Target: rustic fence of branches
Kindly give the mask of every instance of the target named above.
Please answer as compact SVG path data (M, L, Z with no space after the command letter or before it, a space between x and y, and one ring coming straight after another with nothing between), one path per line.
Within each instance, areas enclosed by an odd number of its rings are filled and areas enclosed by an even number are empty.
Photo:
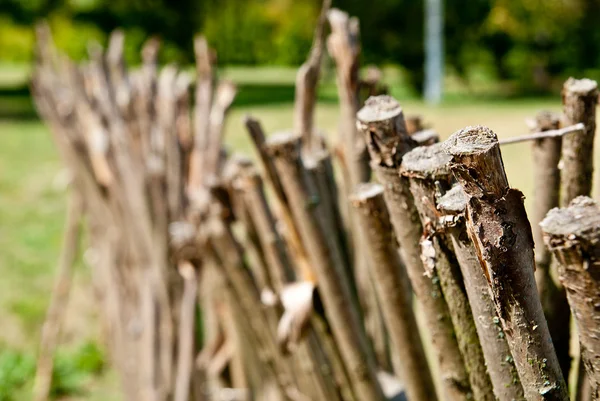
M35 391L37 401L47 399L52 375L52 355L57 343L79 236L85 228L86 255L112 364L120 376L125 400L252 400L379 401L384 399L433 400L569 400L569 376L578 400L600 398L600 206L590 198L598 85L594 81L569 79L563 89L563 114L541 113L528 123L533 134L517 139L531 141L535 180L534 209L528 219L522 193L508 184L498 138L487 126L465 127L440 144L437 132L423 127L419 117L407 117L396 100L388 96L376 70L361 78L359 22L324 2L311 53L298 72L292 130L266 136L257 117L248 116L244 122L257 152L255 159L232 153L223 146L224 121L237 92L234 84L214 79L214 55L203 37L195 38L196 77L171 65L158 67L159 42L151 38L142 49L142 66L132 70L123 60L124 34L115 30L106 49L90 44L89 61L77 64L56 50L48 28L40 24L32 91L39 113L50 128L61 157L72 175L67 224L55 289L42 335ZM327 51L336 64L340 107L339 136L326 138L313 123L321 60ZM581 352L570 354L570 336L578 336ZM569 329L573 318L577 335Z

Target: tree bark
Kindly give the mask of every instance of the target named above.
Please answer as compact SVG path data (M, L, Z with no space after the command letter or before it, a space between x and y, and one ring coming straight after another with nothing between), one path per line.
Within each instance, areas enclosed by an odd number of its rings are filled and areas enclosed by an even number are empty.
M534 168L534 205L531 215L531 222L535 247L536 273L535 271L536 281L544 312L556 351L563 376L567 382L571 365L570 348L570 312L564 289L557 285L552 275L551 268L552 257L549 251L544 244L541 229L539 224L549 210L559 205L560 182L560 170L558 165L560 161L562 137L536 139L532 145L532 155ZM543 132L558 129L560 122L560 115L548 111L539 113L530 127L532 132Z
M443 294L448 306L455 331L458 344L466 367L474 398L478 400L495 400L490 379L486 369L484 356L482 351L459 265L453 253L451 241L443 232L443 228L439 226L436 196L436 192L444 191L450 188L452 180L451 172L448 165L451 157L442 151L440 143L430 146L418 147L403 156L401 170L401 174L409 179L411 191L415 200L415 205L419 213L424 230L422 241L422 247L428 246L435 252L423 262L429 275L434 269L439 277Z
M581 196L574 199L567 208L551 210L541 224L544 232L544 238L547 245L557 258L558 264L559 279L566 289L568 300L578 328L582 360L590 381L593 400L600 400L600 326L599 322L600 292L600 206L590 198Z
M565 120L565 125L572 125L580 122L586 125L584 132L564 136L562 144L562 157L563 165L561 177L561 206L566 207L572 199L580 195L590 196L592 184L594 139L596 127L596 108L598 101L598 93L597 84L594 80L585 79L577 80L570 77L563 86L562 95Z
M428 328L432 337L434 354L438 362L443 383L443 392L449 400L465 400L472 396L467 372L459 349L447 304L442 293L437 275L427 278L421 258L420 240L423 229L409 186L409 180L400 176L399 169L402 156L417 145L407 136L402 110L398 103L390 96L377 96L369 99L357 115L358 125L365 138L371 158L371 165L379 182L384 186L384 197L406 269L414 291L424 311Z
M480 126L466 128L455 133L444 143L445 150L453 156L451 169L468 196L467 215L468 232L473 241L504 331L507 337L524 390L527 400L568 400L568 391L561 372L537 291L534 274L535 267L532 232L524 209L522 192L509 188L496 135L489 129Z
M364 235L363 239L369 258L369 263L390 337L401 362L399 375L405 387L408 400L437 400L435 390L412 307L410 288L408 278L400 260L383 196L383 186L376 184L364 184L359 186L351 197L351 202L355 209L361 231Z
M267 148L273 158L287 196L293 216L317 276L319 284L319 291L324 304L326 316L332 328L333 335L337 342L357 397L361 400L383 400L383 394L376 377L375 363L369 349L365 333L357 311L353 306L350 285L346 276L347 267L343 265L343 259L338 250L327 247L329 242L314 210L313 200L306 184L306 174L301 164L300 145L297 137L283 134L269 138Z
M467 201L467 197L460 185L456 184L451 189L438 199L437 206L441 213L440 219L445 227L445 231L451 240L456 257L459 263L477 331L496 398L501 401L524 400L523 389L518 374L514 365L514 361L488 289L488 284L483 273L474 245L468 235L465 224L465 212Z

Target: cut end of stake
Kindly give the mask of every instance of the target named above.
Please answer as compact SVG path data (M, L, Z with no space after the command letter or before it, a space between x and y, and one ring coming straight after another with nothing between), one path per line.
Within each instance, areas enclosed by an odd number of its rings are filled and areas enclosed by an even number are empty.
M540 224L544 232L547 245L552 250L559 248L568 248L586 243L597 243L600 239L600 206L597 202L590 198L585 196L579 196L572 201L567 208L555 208L551 210Z
M298 151L298 149L300 142L300 137L296 135L289 131L281 131L283 132L278 132L268 137L265 143L265 146L267 150L272 156L276 156L288 154L293 154Z
M354 207L362 205L361 204L379 196L383 196L384 189L382 185L375 183L363 183L358 185L357 185L354 191L350 196L350 200Z
M405 154L402 159L401 172L404 176L426 179L428 178L435 179L452 175L448 164L452 161L452 156L445 152L441 143L428 146L420 146Z
M357 112L357 117L359 121L366 124L371 123L384 122L396 118L403 113L401 106L393 97L385 95L380 96L373 96L367 99L363 108Z
M429 146L439 142L440 140L439 134L435 130L431 129L427 129L416 132L409 137L413 140L420 146ZM408 128L408 123L407 126Z
M469 126L454 133L448 140L444 142L444 150L448 153L454 156L482 154L488 152L496 146L498 146L498 139L496 134L489 128L482 126Z
M448 191L444 195L438 199L438 208L439 210L448 214L460 214L465 211L468 200L467 195L460 184L456 184Z
M578 96L598 96L597 87L597 82L593 80L585 78L583 79L577 79L570 77L565 83L563 89L564 93L566 94Z

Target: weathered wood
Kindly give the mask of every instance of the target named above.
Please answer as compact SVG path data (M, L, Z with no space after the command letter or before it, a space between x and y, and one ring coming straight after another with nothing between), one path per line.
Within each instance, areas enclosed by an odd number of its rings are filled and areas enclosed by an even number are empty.
M435 130L431 129L423 130L413 133L410 138L415 141L419 146L429 146L439 142L440 140L439 134Z
M329 248L330 241L327 239L312 204L313 198L305 181L307 177L301 164L299 138L285 133L269 138L267 148L273 158L288 199L293 216L317 276L319 284L319 291L325 308L325 312L338 345L356 395L360 400L383 400L383 393L377 381L374 360L370 354L365 333L357 311L353 306L350 285L346 276L347 268L343 263L343 258L337 248Z
M336 72L338 93L340 100L341 115L340 120L339 136L350 178L350 185L355 185L361 182L368 182L370 175L368 156L364 142L356 128L355 117L359 107L358 96L360 43L359 19L349 17L347 13L337 9L331 9L327 16L332 30L327 40L328 51L336 63Z
M278 201L278 209L277 211L281 221L285 224L284 235L296 262L298 276L305 280L314 282L316 279L312 267L308 262L308 256L293 220L292 214L287 196L283 189L279 175L275 167L274 162L267 151L266 138L259 121L249 116L245 117L245 124L261 160L264 171Z
M532 133L521 136L512 137L499 140L500 145L514 144L519 143L530 141L538 141L546 139L563 137L567 134L573 133L585 130L585 125L581 123L576 124L559 129L557 125L556 128L548 128L545 130L540 130L539 132L533 131Z
M585 126L584 132L563 137L562 148L561 201L561 206L566 207L572 199L580 195L590 196L592 185L594 137L596 129L596 108L598 101L598 90L596 81L586 79L579 80L570 78L565 82L562 90L563 108L565 119L565 125L571 125L582 122Z
M423 120L422 116L417 114L412 114L414 115L409 115L405 117L405 122L407 130L408 135L411 136L423 130L424 130L423 121L421 120Z
M488 290L488 284L483 272L473 244L467 233L464 215L468 199L460 185L456 184L437 200L437 207L441 214L440 221L451 240L456 257L459 263L477 331L496 398L501 401L524 400L523 390L505 334L502 329L495 307Z
M193 356L195 337L195 320L198 280L195 268L191 263L182 262L179 266L179 274L181 274L184 280L184 284L183 297L181 303L177 364L174 394L174 401L187 401L189 398L193 364Z
M72 188L68 203L66 221L63 237L63 243L57 269L55 281L45 321L42 328L34 386L34 401L46 401L50 394L52 380L54 353L58 344L65 312L67 306L72 279L74 263L77 256L81 232L81 220L83 216L84 201L77 188Z
M600 244L600 206L590 198L581 196L574 199L567 208L557 209L552 209L541 223L546 243L558 260L558 268L559 278L566 290L569 303L577 324L581 349L582 360L590 381L592 400L600 400Z
M533 196L534 206L531 213L531 223L535 247L536 273L536 282L543 309L557 354L563 375L567 383L571 366L570 347L570 312L564 289L555 282L551 270L552 255L544 244L541 229L539 225L548 211L559 205L560 181L560 173L559 164L561 156L561 150L562 138L558 137L539 138L532 142L532 152L534 181ZM533 119L529 122L531 131L543 133L558 129L560 124L560 115L552 112L542 111Z
M321 62L325 44L325 25L327 18L327 13L331 5L331 0L323 0L321 11L315 28L313 42L308 58L299 68L296 77L293 125L295 134L302 137L307 153L319 148L319 143L314 140L314 112L317 95L317 88L320 75Z
M377 184L361 184L351 197L351 202L358 214L361 231L364 235L365 247L369 256L368 260L391 339L401 362L399 375L404 385L408 398L412 400L436 400L435 390L412 307L409 279L401 263L395 242L388 214L383 197L383 187Z
M250 330L260 348L260 355L264 358L263 362L268 364L282 391L289 398L293 399L293 394L299 391L292 373L291 367L280 352L277 346L266 311L260 305L260 293L251 275L243 257L242 251L234 237L230 227L218 217L209 222L211 231L210 244L226 278L228 284L235 293L242 311L247 319Z
M360 56L361 51L359 25L358 19L349 17L347 13L337 9L331 9L327 15L331 29L327 44L329 53L336 63L336 80L340 105L339 133L337 146L342 170L344 195L349 196L355 187L361 183L369 181L371 174L368 153L364 142L356 127L355 118L361 100L359 96L361 82L359 78ZM369 336L376 352L378 363L383 366L389 366L389 357L380 308L375 295L372 281L368 274L366 251L358 234L358 222L353 210L349 208L346 202L341 203L346 209L348 231L347 236L351 257L353 273L357 286ZM371 69L371 81L378 81L377 74ZM372 82L374 90L376 82Z
M568 400L568 391L561 372L537 291L534 274L535 267L532 232L524 207L522 193L509 187L496 135L486 127L466 127L454 133L444 144L445 150L452 155L451 169L469 198L466 213L469 234L473 241L505 334L507 338L524 389L526 400Z
M371 165L379 182L384 186L384 197L403 260L414 291L423 309L430 334L433 342L432 346L434 354L439 364L439 371L444 386L442 390L448 400L464 400L472 396L467 373L455 336L454 330L446 302L442 293L437 275L427 278L421 258L420 240L423 230L409 186L409 180L400 176L399 169L402 156L417 145L407 136L402 109L394 99L388 96L380 96L369 99L357 115L358 125L365 138L371 157Z
M209 119L212 101L213 81L212 60L207 41L203 36L199 36L194 39L194 48L196 60L196 77L195 100L193 119L194 148L191 156L188 180L189 197L200 196L196 193L201 189L204 171L203 166L205 159L205 154L209 141Z
M494 400L492 385L486 369L484 356L482 351L459 265L454 254L451 241L445 234L439 224L436 197L436 193L449 189L452 183L452 175L448 165L452 157L444 152L440 143L429 146L418 147L402 156L401 174L409 179L411 192L424 229L423 237L421 241L426 274L432 275L433 269L437 274L450 314L455 331L458 344L466 367L474 398L478 400ZM426 256L428 250L434 251Z

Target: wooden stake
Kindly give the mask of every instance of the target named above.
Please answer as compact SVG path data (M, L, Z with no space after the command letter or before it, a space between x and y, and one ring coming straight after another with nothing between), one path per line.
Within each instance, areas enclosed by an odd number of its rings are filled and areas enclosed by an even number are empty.
M585 131L575 135L564 136L562 146L562 159L563 165L561 177L561 206L566 207L572 199L580 195L590 195L592 184L594 139L596 127L596 108L598 101L598 90L596 81L585 79L577 80L570 77L565 83L562 92L563 104L566 126L582 122L585 126Z
M305 146L309 153L318 148L318 143L314 143L314 112L317 95L317 88L320 75L321 62L325 44L325 25L328 11L331 5L331 0L323 0L321 11L315 29L312 47L308 59L298 70L296 77L294 109L294 121L293 125L295 134L302 137Z
M306 175L301 164L299 139L289 134L282 134L270 137L267 147L273 158L283 186L285 190L295 222L318 278L320 295L323 301L327 318L332 327L333 335L337 342L346 368L358 399L363 400L383 400L383 393L377 381L374 361L369 352L366 336L358 312L353 306L350 285L346 276L347 268L343 263L343 258L335 248L329 248L330 240L325 237L326 233L317 219L314 210L313 199L305 181Z
M593 400L600 400L600 318L598 313L600 305L600 207L594 200L581 196L574 199L567 208L557 209L552 209L541 223L546 244L556 257L559 263L558 267L559 279L566 289L569 303L577 324L581 348L582 360L590 381Z
M34 387L34 400L39 401L44 401L48 399L52 383L53 363L54 353L58 345L60 333L68 301L71 285L75 260L77 256L80 237L81 223L83 212L83 200L77 188L73 188L69 197L62 249L57 268L55 283L44 324L42 329Z
M442 151L442 144L418 147L403 156L401 170L402 175L409 178L411 191L424 228L421 245L423 249L424 262L426 274L433 275L432 271L436 270L455 330L458 344L468 373L474 400L495 400L490 379L486 369L484 356L482 351L459 265L453 252L451 241L445 234L439 224L436 197L436 192L445 191L451 187L452 177L448 164L452 157ZM434 251L429 255L425 255L429 251Z
M509 187L496 135L488 128L479 126L466 128L455 133L444 143L445 150L453 156L451 168L455 176L463 187L469 199L467 209L467 228L473 241L504 331L507 337L524 390L527 400L568 400L568 391L560 369L537 291L534 274L535 266L531 228L524 209L522 192Z
M384 187L384 197L402 256L414 291L424 311L426 321L433 343L432 348L438 362L443 383L443 393L451 400L463 400L472 396L468 377L455 335L448 307L442 293L437 276L427 277L422 263L420 241L423 230L407 179L400 176L399 169L402 156L417 145L407 136L402 109L394 99L388 96L377 96L369 99L357 115L357 125L364 136L371 156L371 166L378 180Z
M179 266L179 272L184 280L184 285L183 296L181 304L179 332L177 365L175 382L174 397L174 401L187 401L189 398L194 354L195 320L197 297L197 292L198 280L195 268L191 263L182 262Z
M351 202L356 210L369 258L369 263L390 336L401 363L399 375L405 387L408 399L415 400L436 400L435 390L412 307L409 279L401 263L393 235L392 229L383 196L383 186L376 184L364 184L359 186L351 197Z
M278 201L278 208L280 219L285 225L285 236L293 256L297 264L298 276L307 281L315 282L316 280L312 267L308 262L307 252L304 247L301 240L295 224L294 224L289 202L283 188L279 174L275 167L274 162L267 151L266 137L258 120L248 116L245 119L245 124L258 153L264 170Z
M562 138L558 137L538 138L532 142L532 152L534 180L534 205L531 215L531 223L535 247L536 273L535 271L536 281L543 309L557 354L563 375L567 383L571 366L570 345L570 312L565 291L555 282L551 272L551 254L544 244L541 229L539 224L549 210L559 205L560 180L559 161L560 163ZM529 122L531 130L543 133L558 129L560 122L560 115L545 111L538 113L535 119ZM578 124L583 130L584 124Z
M486 362L487 370L491 380L496 398L500 401L524 400L523 390L505 334L501 327L495 307L488 290L488 284L483 272L474 246L467 233L465 222L465 211L468 198L460 185L456 184L441 197L437 199L437 208L441 211L440 221L452 242L453 249L460 266L481 346Z

